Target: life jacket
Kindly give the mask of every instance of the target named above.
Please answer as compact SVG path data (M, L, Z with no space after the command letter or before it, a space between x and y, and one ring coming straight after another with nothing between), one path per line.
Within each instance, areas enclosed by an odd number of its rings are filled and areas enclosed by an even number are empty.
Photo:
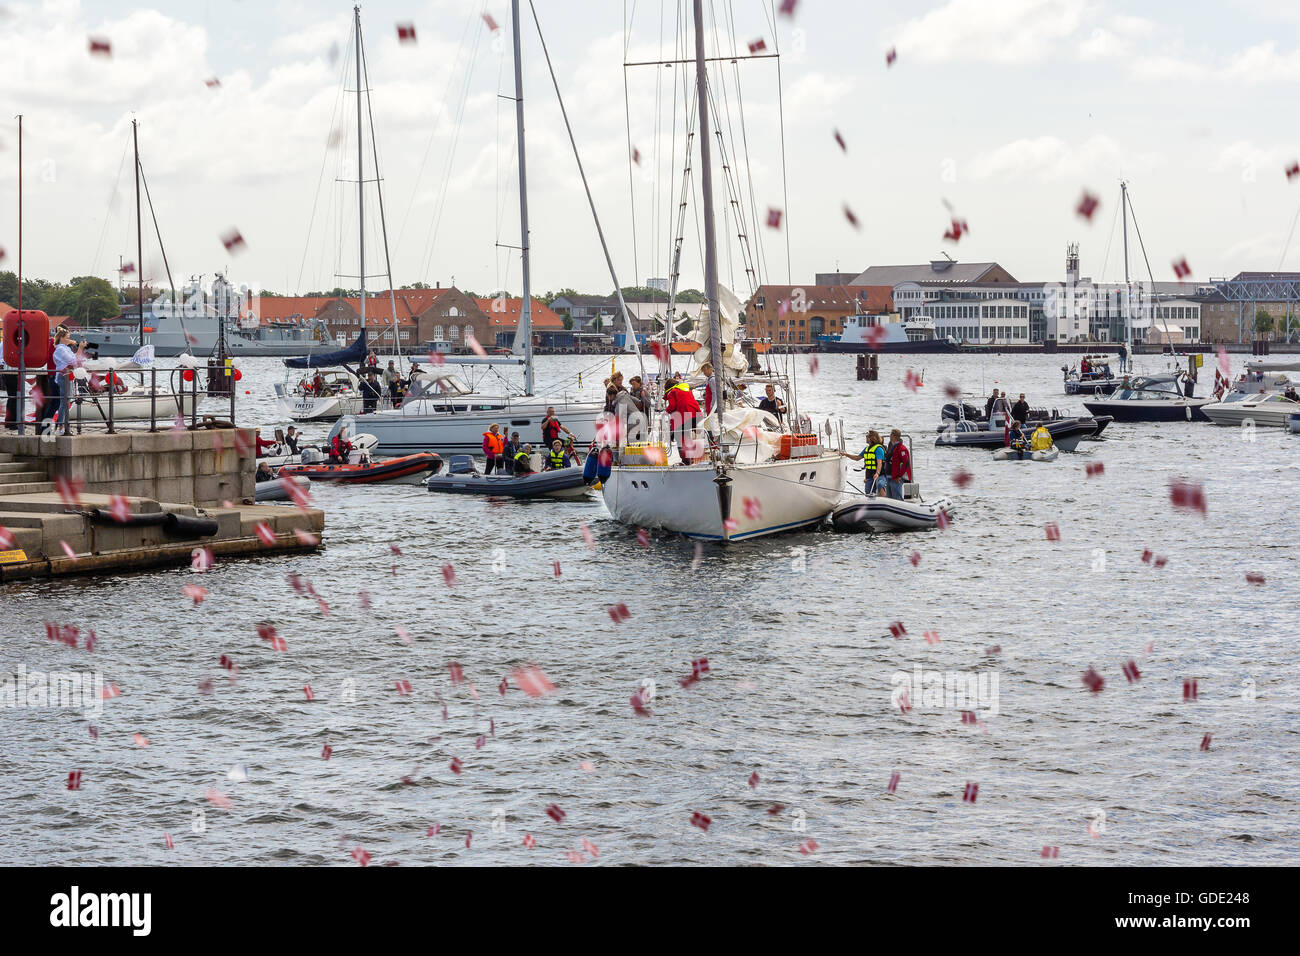
M1034 432L1031 439L1031 450L1035 451L1051 449L1053 443L1053 439L1049 430L1040 425Z
M483 436L486 446L487 452L493 456L499 456L503 454L504 450L504 441L501 436L487 431Z
M543 422L542 429L544 440L548 448L555 439L559 437L560 429L560 424L557 418L550 418Z
M879 465L884 462L885 454L885 450L883 446L879 444L874 444L864 451L863 456L867 474L871 476L875 474Z
M549 453L549 461L552 469L560 469L566 467L566 454L562 449L559 453L553 451Z
M341 433L334 437L331 443L331 450L336 458L342 460L346 460L351 447L350 442L343 438Z
M531 470L530 455L524 451L520 451L513 456L513 460L516 472L523 471L527 471Z
M669 389L666 405L669 413L694 413L698 414L701 410L698 402L695 398L689 385L680 381Z

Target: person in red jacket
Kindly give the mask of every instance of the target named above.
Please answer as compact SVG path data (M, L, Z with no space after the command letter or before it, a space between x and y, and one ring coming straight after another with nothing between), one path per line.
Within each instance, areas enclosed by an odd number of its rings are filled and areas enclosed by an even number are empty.
M504 459L505 441L500 432L500 425L492 422L488 432L483 433L483 450L486 460L484 474L492 474L494 468L504 473Z
M900 500L904 498L902 484L913 480L909 449L906 443L902 439L900 429L893 429L890 434L890 445L886 452L889 469L888 496Z
M689 435L694 428L701 411L700 406L689 385L683 382L671 382L668 387L665 396L670 425L683 464L690 464L693 459L685 447Z

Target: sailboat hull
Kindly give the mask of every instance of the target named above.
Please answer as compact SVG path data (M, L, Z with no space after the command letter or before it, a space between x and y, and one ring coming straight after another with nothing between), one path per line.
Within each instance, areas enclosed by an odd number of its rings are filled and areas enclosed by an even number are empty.
M575 445L583 449L596 439L596 423L604 413L603 404L591 403L565 404L561 402L511 402L505 406L486 410L413 413L404 408L354 416L348 420L350 432L364 432L374 435L378 441L378 453L388 456L406 455L428 450L442 454L459 453L481 454L484 434L492 423L500 424L503 432L519 431L521 440L540 447L542 440L541 426L548 407L555 407L557 416L564 426L573 431Z
M713 467L707 464L669 467L615 466L602 485L605 506L615 520L631 525L673 531L698 539L734 542L818 525L841 499L845 472L845 459L836 454L733 467L728 473L731 478L731 517L736 527L724 527Z

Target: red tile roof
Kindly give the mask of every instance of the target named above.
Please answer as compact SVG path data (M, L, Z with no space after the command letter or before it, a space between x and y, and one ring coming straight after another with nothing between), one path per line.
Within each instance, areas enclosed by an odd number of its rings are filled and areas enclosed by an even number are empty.
M522 298L503 299L476 298L478 305L490 318L494 326L505 328L513 328L517 327L522 306ZM548 306L536 299L532 299L530 305L532 326L539 329L560 329L564 328L562 318Z
M292 319L301 318L305 320L313 318L327 305L335 300L331 297L279 297L263 296L258 299L256 311L262 324L286 321Z
M812 311L818 308L861 309L869 313L884 313L892 310L892 286L887 286L794 284L796 285L762 285L756 294L767 296L767 307L772 307L801 289L808 310ZM868 297L864 300L858 298L864 290Z

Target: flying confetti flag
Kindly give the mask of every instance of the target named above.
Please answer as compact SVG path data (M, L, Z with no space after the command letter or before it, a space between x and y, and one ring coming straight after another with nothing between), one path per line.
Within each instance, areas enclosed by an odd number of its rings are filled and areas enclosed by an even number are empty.
M197 585L186 585L182 587L183 594L188 598L190 598L195 606L203 602L208 594L207 589Z
M498 31L499 27L494 18L489 13L484 13L482 16L485 23L489 30L494 33Z
M630 612L624 602L616 605L610 606L607 610L612 620L616 623L620 623L626 620L630 617Z
M797 6L798 0L782 0L779 9L779 13L789 18L793 18Z
M960 220L953 217L950 228L943 235L943 239L955 242L960 240L961 236L970 232L969 228L965 220Z
M541 697L549 695L555 691L555 686L540 669L534 666L518 668L511 672L517 687L530 697Z
M399 42L404 44L417 42L416 30L413 24L409 23L398 23L396 27Z
M111 57L111 45L110 41L101 37L90 37L88 41L89 51L91 55L95 55Z
M975 803L977 798L979 788L979 784L967 781L963 795L963 802Z
M81 790L82 771L78 771L69 772L67 780L67 790Z
M749 53L752 55L767 50L766 44L764 39L760 38L749 42L748 47Z
M1265 579L1264 575L1257 573L1247 572L1245 578L1248 583L1255 585L1262 585L1265 583Z
M4 526L0 526L0 551L15 549L16 541L14 535Z
M809 373L811 376L815 376L819 369L819 357L814 353L810 358L809 363Z
M843 136L839 130L835 129L833 133L834 140L843 152L847 152L846 142Z
M444 563L441 568L442 576L447 587L455 587L457 582L457 577L452 563Z
M1204 516L1207 512L1207 507L1204 489L1201 485L1193 482L1176 480L1170 482L1170 497L1172 507L1199 511Z
M526 833L522 841L523 847L530 849L534 848L536 844L536 839L530 834Z
M889 626L889 633L897 640L907 633L906 628L901 621L894 621Z
M1060 530L1058 525L1054 523L1048 523L1045 525L1046 539L1050 541L1060 541Z
M1104 472L1104 463L1098 462L1093 463L1088 463L1085 467L1085 472L1088 477L1094 477L1100 475Z
M1194 702L1198 700L1198 681L1195 679L1185 679L1183 682L1183 688L1182 695L1184 701Z
M704 831L707 832L712 822L711 817L697 811L692 813L690 824Z
M1226 350L1223 345L1219 345L1217 351L1219 370L1226 379L1230 374L1230 358Z
M220 87L221 83L219 78L215 77L212 77L205 80L205 86L211 89Z
M231 230L221 236L220 240L228 253L235 253L244 251L246 247L246 243L239 230Z
M1099 200L1094 196L1085 190L1076 208L1076 214L1091 223L1094 214L1099 205Z
M1294 162L1286 168L1285 172L1288 183L1295 178L1300 177L1300 162Z
M846 203L843 207L844 214L848 222L856 229L861 229L858 218Z
M63 475L58 475L55 479L56 489L65 507L72 510L80 510L81 506L80 494L84 486L84 481L80 477L69 478Z
M1132 660L1130 660L1123 665L1122 670L1127 680L1131 683L1138 681L1142 677L1136 663Z
M892 772L889 781L887 788L887 792L892 793L896 793L898 784L900 780L900 774L897 772Z
M277 542L276 534L267 522L263 521L257 523L254 530L258 538L264 546L274 546Z
M557 804L552 804L547 808L546 813L554 822L560 822L566 817L566 813Z
M923 379L912 368L906 370L904 378L904 384L907 389L915 393L923 386Z
M1082 676L1082 680L1092 693L1099 693L1104 687L1105 680L1094 668L1090 667Z
M661 341L657 339L650 342L650 350L658 362L662 364L666 364L669 358L669 348Z
M464 335L464 344L468 347L479 357L486 357L486 351L473 334Z
M1040 855L1043 858L1058 858L1059 854L1059 847L1055 846L1043 846Z
M886 61L887 67L892 67L897 58L896 49L891 47L886 54Z
M1177 278L1182 279L1190 275L1191 271L1185 258L1173 262L1173 269Z
M770 206L768 211L766 224L768 228L775 229L780 229L783 215L782 210Z
M1206 733L1203 737L1199 747L1200 750L1207 753L1210 749L1212 737L1211 733Z
M974 476L963 468L958 468L950 477L952 482L959 488L964 488L973 481Z
M921 554L917 551L912 551L909 557L909 560L913 567L918 566L921 560Z

